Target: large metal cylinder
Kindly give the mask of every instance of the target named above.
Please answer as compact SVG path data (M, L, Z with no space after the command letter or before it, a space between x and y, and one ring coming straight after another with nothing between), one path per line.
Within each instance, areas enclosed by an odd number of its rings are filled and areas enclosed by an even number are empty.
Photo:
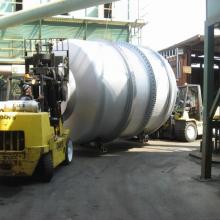
M177 90L175 77L167 61L157 53L148 48L134 46L127 43L113 43L101 41L96 41L92 42L77 40L69 40L70 76L68 100L62 106L64 121L64 125L71 129L71 137L75 143L87 143L93 141L110 141L116 138L121 137L128 138L138 134L143 131L149 134L159 128L168 118L171 115L175 102Z

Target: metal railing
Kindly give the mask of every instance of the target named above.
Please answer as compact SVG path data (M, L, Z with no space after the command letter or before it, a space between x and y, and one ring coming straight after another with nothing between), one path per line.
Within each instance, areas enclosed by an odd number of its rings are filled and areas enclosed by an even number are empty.
M4 40L0 40L0 58L15 58L23 56L24 52L24 43L23 39L2 39Z

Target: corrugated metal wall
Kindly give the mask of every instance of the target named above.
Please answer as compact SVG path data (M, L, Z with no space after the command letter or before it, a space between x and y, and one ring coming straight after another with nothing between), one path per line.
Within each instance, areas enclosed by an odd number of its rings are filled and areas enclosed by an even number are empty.
M127 41L128 39L128 27L122 26L107 25L93 24L76 24L50 23L45 22L42 26L42 38L49 38L47 37L57 38L61 37L62 38L67 38L88 39L107 39L113 41ZM35 32L36 36L37 38L37 32L36 34Z
M105 39L113 41L128 41L129 29L127 26L110 25L96 24L74 23L52 22L47 22L43 21L41 28L41 38L67 38L86 39L90 40L97 39ZM28 24L6 29L6 30L0 32L0 48L1 48L0 53L0 58L4 57L6 58L11 57L9 58L14 58L19 56L23 56L22 51L22 39L34 39L39 38L39 34L40 28L39 22L35 22L37 23ZM5 40L3 39L14 39L12 40ZM13 51L9 49L13 47Z

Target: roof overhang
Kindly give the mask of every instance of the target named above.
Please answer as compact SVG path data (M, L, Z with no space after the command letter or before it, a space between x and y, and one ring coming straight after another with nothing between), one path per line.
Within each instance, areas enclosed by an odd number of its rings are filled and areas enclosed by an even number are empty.
M196 35L179 43L173 45L164 49L163 49L158 52L162 52L175 49L178 48L185 49L189 49L193 51L204 52L204 35ZM216 35L215 38L215 51L216 53L220 53L220 35Z
M47 22L51 22L70 23L81 23L94 24L107 25L124 26L137 27L141 28L145 25L147 24L144 19L128 20L121 20L106 18L102 18L104 19L90 17L84 18L75 18L64 16L54 16L56 17L51 17L43 19L43 21Z

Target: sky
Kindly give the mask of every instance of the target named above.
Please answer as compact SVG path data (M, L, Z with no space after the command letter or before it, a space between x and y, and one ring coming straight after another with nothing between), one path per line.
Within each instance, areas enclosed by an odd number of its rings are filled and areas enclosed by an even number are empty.
M204 34L205 8L205 0L143 0L147 3L144 9L146 11L145 18L148 23L143 29L142 35L143 37L142 44L150 47L153 49L158 50L163 49L174 44L185 40L189 38L198 34Z

